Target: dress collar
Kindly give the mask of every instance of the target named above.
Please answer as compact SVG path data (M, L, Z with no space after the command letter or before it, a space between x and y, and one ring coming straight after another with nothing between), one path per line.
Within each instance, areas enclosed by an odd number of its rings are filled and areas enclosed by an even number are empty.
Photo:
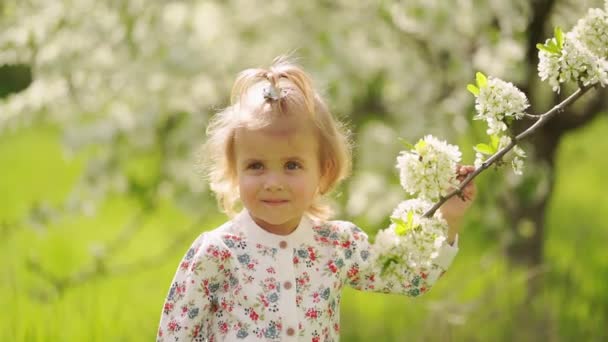
M313 232L314 221L307 215L303 215L300 222L294 231L287 235L281 235L270 233L258 225L253 219L247 209L243 209L235 218L234 221L245 234L250 241L254 241L269 246L274 246L279 244L282 242L286 242L292 246L303 243L314 243Z

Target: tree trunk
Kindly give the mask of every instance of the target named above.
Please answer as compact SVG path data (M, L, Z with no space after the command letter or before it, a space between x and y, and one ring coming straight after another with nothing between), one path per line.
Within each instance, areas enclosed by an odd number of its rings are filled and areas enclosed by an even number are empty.
M530 271L528 295L533 296L538 292L542 277L542 273L545 233L545 223L547 207L552 195L555 183L555 159L562 134L553 131L549 125L548 128L541 129L531 140L532 149L528 148L529 155L526 167L531 174L521 176L526 178L514 188L512 194L505 194L511 198L504 207L506 211L512 238L511 242L507 247L507 255L513 264L526 267ZM532 171L531 168L538 168Z

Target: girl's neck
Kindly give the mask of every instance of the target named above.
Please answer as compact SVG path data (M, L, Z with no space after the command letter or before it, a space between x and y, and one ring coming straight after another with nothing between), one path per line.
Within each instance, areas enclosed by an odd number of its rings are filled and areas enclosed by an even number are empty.
M295 231L301 220L301 216L298 220L294 219L278 225L271 224L255 217L251 216L253 220L259 227L272 234L285 236L290 234Z

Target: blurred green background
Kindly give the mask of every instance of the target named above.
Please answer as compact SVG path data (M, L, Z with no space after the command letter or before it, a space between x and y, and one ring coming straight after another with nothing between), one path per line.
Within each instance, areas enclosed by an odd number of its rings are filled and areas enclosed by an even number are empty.
M5 1L0 4L0 305L0 341L141 341L154 339L163 301L180 258L197 235L225 221L196 168L196 151L204 139L205 123L214 112L227 105L230 86L237 72L248 67L268 65L274 56L295 51L304 67L311 72L333 111L352 128L356 142L354 175L332 197L340 219L353 220L371 235L388 224L388 214L405 195L400 188L394 164L400 147L398 136L412 141L430 133L460 145L466 163L473 163L472 145L486 140L482 123L472 121L474 99L465 89L477 70L515 83L529 95L533 112L545 112L574 89L566 86L558 96L537 79L535 44L548 38L556 24L568 31L590 7L602 7L602 1L457 1L333 1L289 2L279 1L46 1ZM608 341L608 224L603 216L608 209L607 182L602 171L608 169L608 142L602 139L608 130L606 90L597 88L536 135L525 148L529 155L524 176L514 176L508 167L486 171L476 179L480 193L459 240L461 250L451 269L429 294L417 299L345 290L342 307L342 341Z

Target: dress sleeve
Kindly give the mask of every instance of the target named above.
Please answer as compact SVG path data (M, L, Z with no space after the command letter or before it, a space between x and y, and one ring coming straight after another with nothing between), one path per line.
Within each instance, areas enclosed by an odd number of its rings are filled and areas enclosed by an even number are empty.
M351 255L346 274L346 282L352 287L359 290L388 293L402 294L414 297L428 292L438 279L450 266L458 251L458 237L453 246L445 243L440 247L438 255L430 263L430 267L421 267L405 270L397 277L383 277L381 267L374 262L378 256L372 253L382 253L382 251L372 247L368 240L367 234L350 222L347 230L350 241L351 251L346 253Z
M226 274L229 268L227 264L230 259L229 251L218 244L211 241L208 233L203 233L195 240L182 259L173 278L169 291L164 303L161 315L160 324L157 334L157 342L166 341L203 341L209 331L208 327L212 315L217 309L218 298L216 293L226 282Z

